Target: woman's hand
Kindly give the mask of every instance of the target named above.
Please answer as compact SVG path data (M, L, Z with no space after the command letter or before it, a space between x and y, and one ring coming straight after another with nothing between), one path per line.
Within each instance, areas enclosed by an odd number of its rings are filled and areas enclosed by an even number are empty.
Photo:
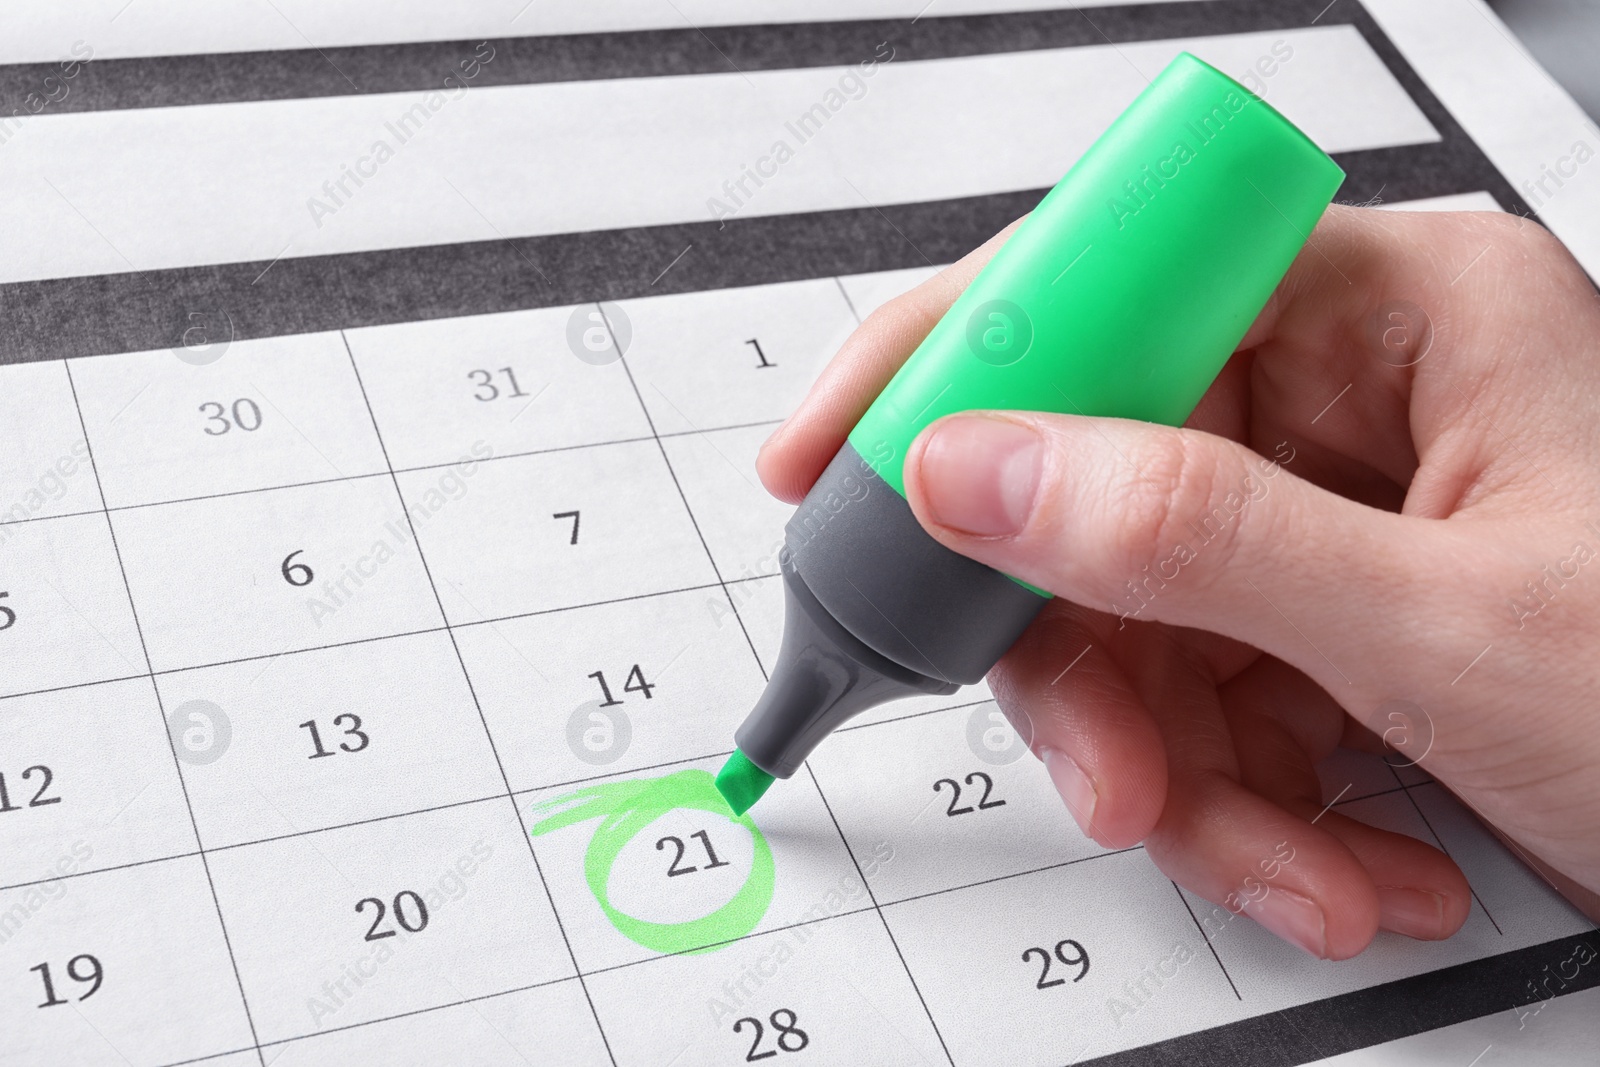
M1334 206L1185 428L1063 415L968 412L929 426L906 456L907 495L922 525L946 546L1059 595L989 676L999 703L1025 733L1084 832L1108 847L1142 842L1165 874L1208 899L1241 911L1312 954L1338 960L1362 951L1380 928L1427 940L1449 936L1466 920L1471 896L1460 870L1436 848L1324 809L1314 764L1341 743L1371 742L1370 725L1447 786L1592 915L1600 879L1600 301L1564 246L1533 222L1494 214L1391 213ZM1011 231L872 315L844 345L800 409L765 444L758 469L771 492L797 503L882 387Z

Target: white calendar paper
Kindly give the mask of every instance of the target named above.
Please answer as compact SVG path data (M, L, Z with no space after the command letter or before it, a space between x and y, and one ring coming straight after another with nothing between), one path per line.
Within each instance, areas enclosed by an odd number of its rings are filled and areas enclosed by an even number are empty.
M876 708L838 733L742 820L719 808L709 784L775 658L783 621L777 554L788 510L758 485L754 455L848 334L880 304L925 279L1054 179L1167 58L1187 47L1242 76L1282 41L1299 60L1274 69L1266 95L1337 153L1371 204L1567 213L1594 200L1585 186L1531 203L1503 124L1463 128L1429 84L1454 85L1387 5L1197 2L1088 8L1098 39L1058 11L880 10L871 41L901 42L887 61L847 22L739 27L749 16L635 3L609 15L562 9L536 30L511 8L418 20L399 46L336 20L285 42L280 24L162 30L153 8L22 16L8 86L48 72L76 40L102 43L58 101L4 128L0 386L0 1063L21 1065L740 1064L1297 1063L1500 1010L1535 1031L1551 964L1592 928L1421 771L1343 752L1321 767L1330 805L1449 851L1476 893L1466 927L1438 945L1384 934L1356 960L1319 963L1164 878L1139 848L1109 853L1083 837L983 686ZM612 47L608 77L501 75L446 101L328 217L304 207L485 40L504 71L519 61L515 35L559 32L552 50ZM877 53L879 65L768 183L726 189L792 120ZM296 94L268 76L324 49L349 86ZM1510 45L1466 2L1440 22L1511 63ZM195 85L182 63L224 51L252 76ZM1590 135L1578 119L1546 110L1528 142ZM409 63L427 75L379 93L356 83ZM1059 139L1024 143L1005 123L1059 129ZM140 87L171 74L167 104ZM964 811L936 781L963 781Z

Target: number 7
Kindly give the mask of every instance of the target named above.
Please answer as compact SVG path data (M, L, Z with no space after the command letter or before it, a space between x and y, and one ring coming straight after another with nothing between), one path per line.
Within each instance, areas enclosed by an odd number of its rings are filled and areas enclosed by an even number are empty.
M551 517L555 519L571 518L572 522L572 530L569 544L574 545L578 544L580 516L580 511L575 510L570 512L554 513Z

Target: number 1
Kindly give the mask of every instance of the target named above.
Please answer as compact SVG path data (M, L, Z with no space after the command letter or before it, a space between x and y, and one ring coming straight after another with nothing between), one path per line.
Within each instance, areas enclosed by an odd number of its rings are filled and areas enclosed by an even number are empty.
M775 367L776 364L769 362L756 338L746 339L745 343L751 345L755 350L758 356L759 362L757 369L761 369Z

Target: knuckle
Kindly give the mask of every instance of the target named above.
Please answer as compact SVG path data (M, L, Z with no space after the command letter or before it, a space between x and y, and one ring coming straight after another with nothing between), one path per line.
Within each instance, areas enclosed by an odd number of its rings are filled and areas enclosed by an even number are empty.
M1234 555L1251 494L1251 478L1235 464L1228 463L1207 440L1177 430L1149 435L1132 456L1133 466L1119 510L1123 516L1123 534L1117 563L1132 576L1151 574L1164 581L1175 578L1179 569L1190 570L1189 563L1204 556L1206 563L1200 573L1215 572Z
M870 312L856 332L868 336L894 336L905 333L921 338L930 332L953 300L953 295L941 299L940 295L928 288L934 278L886 301Z
M1186 520L1204 511L1213 491L1214 473L1196 454L1185 435L1173 431L1149 435L1130 456L1133 465L1125 491L1124 565L1133 572L1155 564L1166 554Z

